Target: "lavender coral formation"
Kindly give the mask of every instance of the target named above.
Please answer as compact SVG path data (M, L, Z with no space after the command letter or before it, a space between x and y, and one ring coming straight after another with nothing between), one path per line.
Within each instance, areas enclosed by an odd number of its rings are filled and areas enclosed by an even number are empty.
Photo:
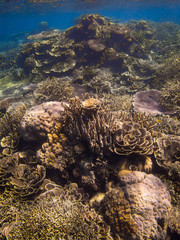
M126 174L120 179L119 186L111 189L106 193L104 197L100 202L100 210L105 219L111 227L113 232L118 235L123 239L132 239L141 240L154 239L152 240L158 239L160 240L165 239L167 233L168 223L169 214L171 209L170 196L165 185L156 177L152 175L148 175L142 172L133 171Z
M55 102L51 101L53 102L47 102L40 105L35 106L26 111L26 112L21 121L21 131L23 136L25 140L29 141L42 139L47 137L47 134L51 132L51 131L55 131L56 127L57 122L58 124L61 117L61 112L65 111L64 110L64 107L62 102Z

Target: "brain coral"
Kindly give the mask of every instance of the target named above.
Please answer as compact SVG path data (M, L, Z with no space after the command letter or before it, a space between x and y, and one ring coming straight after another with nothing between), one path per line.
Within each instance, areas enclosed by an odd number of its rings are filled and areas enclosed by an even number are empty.
M113 234L117 234L122 237L126 237L129 239L133 239L137 231L137 227L136 224L131 215L131 211L129 203L126 199L123 192L120 188L115 188L106 193L104 198L101 203L101 211L104 218L111 227Z
M127 174L121 178L120 183L127 200L129 202L131 210L131 214L133 219L137 225L137 231L135 239L142 240L149 239L160 240L165 239L167 233L168 221L169 213L171 209L170 196L169 192L167 190L166 186L162 183L160 179L156 177L151 174L147 174L140 172L135 171Z
M119 237L124 240L159 240L166 239L167 233L168 223L169 225L170 212L172 207L170 201L171 200L170 195L165 185L161 181L160 179L151 174L147 174L143 172L133 171L128 171L121 176L119 183L112 188L112 183L108 191L102 197L99 202L99 209L105 220L110 226L114 236ZM171 225L173 225L173 221Z

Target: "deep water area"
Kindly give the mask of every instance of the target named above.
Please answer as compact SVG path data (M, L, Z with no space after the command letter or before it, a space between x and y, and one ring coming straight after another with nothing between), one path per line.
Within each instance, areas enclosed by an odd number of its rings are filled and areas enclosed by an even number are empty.
M128 0L23 0L0 0L0 240L108 240L180 240L180 69L180 1Z

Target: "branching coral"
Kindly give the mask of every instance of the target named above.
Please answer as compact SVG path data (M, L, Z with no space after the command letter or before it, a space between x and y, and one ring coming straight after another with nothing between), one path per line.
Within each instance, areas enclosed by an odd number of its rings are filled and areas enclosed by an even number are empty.
M5 235L9 240L13 239L17 239L21 240L25 238L26 239L44 239L42 240L51 239L112 239L109 233L109 229L105 225L100 215L99 215L92 209L87 205L84 204L72 194L72 190L65 189L63 192L61 189L61 195L53 197L49 195L45 195L41 198L30 204L25 203L20 205L18 212L16 212L16 221L4 230Z
M70 105L65 108L64 117L64 128L67 135L72 141L79 141L83 143L87 147L98 157L102 159L106 158L111 159L113 156L117 159L119 159L121 155L138 155L139 157L143 156L145 161L145 171L150 171L152 167L152 163L147 156L152 155L154 150L153 133L151 128L153 127L153 120L151 123L151 118L146 117L142 115L133 114L133 115L124 113L118 114L112 114L108 111L100 100L92 98L88 98L82 102L79 98L71 99Z
M43 81L38 84L38 87L34 92L35 97L38 102L51 101L64 101L73 96L73 87L70 86L70 82L69 81L65 79L61 79L53 78L52 79L48 78L47 80Z

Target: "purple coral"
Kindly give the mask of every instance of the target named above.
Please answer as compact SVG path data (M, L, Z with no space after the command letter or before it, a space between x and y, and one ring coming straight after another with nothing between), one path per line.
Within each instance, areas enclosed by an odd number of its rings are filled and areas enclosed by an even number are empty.
M144 112L147 114L157 115L158 114L172 114L172 112L168 111L164 111L159 101L160 97L160 91L156 90L151 90L147 91L142 91L135 94L134 98L133 107L134 105L134 110L138 112Z
M30 141L36 141L43 138L47 136L47 133L51 132L55 130L55 126L59 121L61 117L61 114L64 110L64 105L68 105L65 103L52 101L50 102L43 103L41 104L33 107L26 111L26 112L21 121L21 131L23 136L25 140Z
M170 195L166 187L160 179L151 174L148 174L141 172L134 171L125 175L121 180L122 189L130 205L132 218L136 222L138 230L135 239L141 240L142 239L153 239L160 240L165 239L167 233L168 219L168 215L171 209Z

